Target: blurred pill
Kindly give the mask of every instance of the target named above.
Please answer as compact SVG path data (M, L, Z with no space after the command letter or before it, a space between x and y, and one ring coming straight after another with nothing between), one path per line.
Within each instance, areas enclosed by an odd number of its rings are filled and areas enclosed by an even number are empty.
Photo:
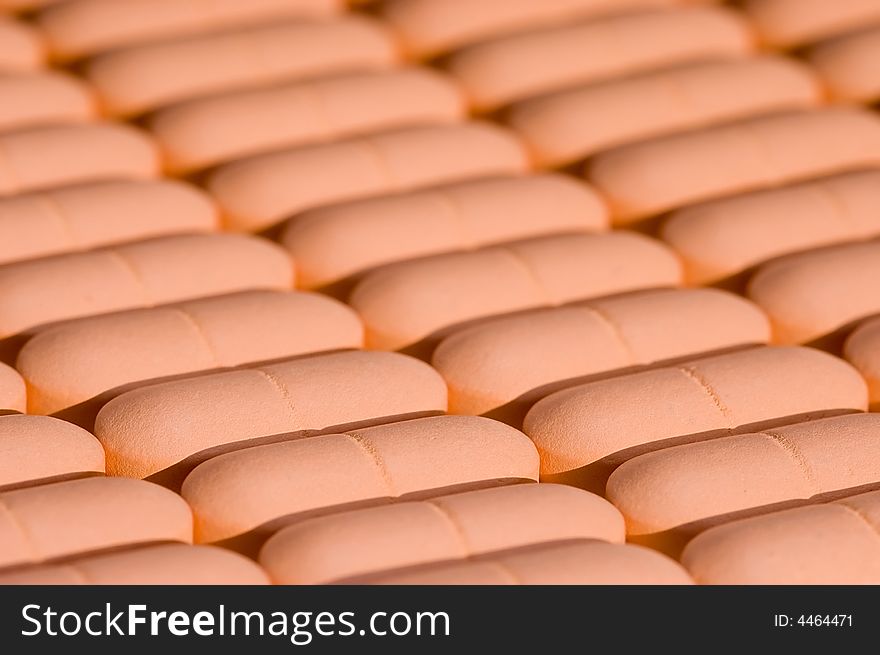
M0 15L0 72L6 73L10 72L33 71L43 65L46 56L44 43L36 30L26 23L13 18Z
M84 122L96 118L96 109L94 100L88 87L77 78L71 75L57 71L45 71L0 74L0 130L5 131L43 125Z
M847 360L860 371L868 386L870 401L874 403L880 402L880 319L873 319L864 322L853 332L845 342L844 353Z
M876 0L835 0L831 3L826 0L745 0L743 7L747 17L753 25L762 41L768 45L783 48L792 48L840 34L880 20L880 2Z
M555 233L600 231L607 226L607 212L601 199L590 187L573 178L556 174L483 179L331 205L302 213L288 221L279 239L297 261L298 285L304 288L317 288L385 264L445 252L467 250L502 242Z
M19 373L14 369L0 361L0 410L11 410L22 412L26 412L26 389L24 381Z
M462 414L482 414L512 403L518 406L495 417L513 415L549 392L553 384L593 374L745 344L766 343L770 338L770 324L757 307L735 295L712 289L663 289L637 292L493 320L454 333L442 341L433 354L432 364L443 376L449 388L450 412Z
M808 52L807 59L825 83L830 92L832 98L843 101L868 103L880 100L880 67L877 63L880 59L880 28L876 28L840 38L825 43L821 43Z

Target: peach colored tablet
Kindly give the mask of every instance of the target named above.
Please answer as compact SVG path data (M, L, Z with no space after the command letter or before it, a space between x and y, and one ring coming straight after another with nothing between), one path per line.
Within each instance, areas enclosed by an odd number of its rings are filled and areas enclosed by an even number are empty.
M118 243L170 234L214 231L219 225L217 211L209 197L197 188L181 182L169 180L120 180L104 182L96 182L0 198L0 264L21 260L83 250Z
M69 423L49 417L22 415L7 415L0 418L0 489L7 489L15 485L50 480L54 478L82 476L98 473L103 474L105 469L103 449L98 441L86 431Z
M736 123L688 132L624 146L599 154L587 167L587 176L606 197L618 222L627 223L689 204L717 197L880 164L880 115L861 109L831 108L822 110L794 112L754 118Z
M771 338L768 320L754 305L735 295L712 289L667 289L643 291L492 320L454 333L442 341L433 354L432 364L443 376L449 387L450 412L465 414L480 414L494 410L493 416L505 419L519 415L540 397L578 377L740 345L766 343Z
M45 45L36 30L24 22L0 15L0 72L6 72L29 71L37 69L45 62Z
M820 44L808 53L807 58L809 62L817 71L829 90L832 97L844 101L868 103L880 99L880 68L877 64L880 59L880 28L873 29Z
M802 500L880 482L880 414L854 414L804 423L751 434L742 434L682 445L644 454L627 461L612 473L607 482L606 497L624 514L629 539L662 549L711 525L749 514L765 512L789 501Z
M18 262L0 266L0 338L48 323L98 314L256 288L290 288L292 284L292 263L286 252L264 239L242 235L208 234L170 236L103 249Z
M868 385L870 401L874 403L880 402L880 318L866 321L853 332L846 341L844 347L844 354L846 359L859 370Z
M96 108L91 92L86 85L74 76L58 71L46 71L0 74L0 130L5 131L27 127L63 123L78 123L93 119L96 115Z
M556 24L544 29L522 33L475 45L452 55L447 68L460 83L476 110L492 110L516 101L596 80L612 78L691 60L743 55L752 49L752 37L747 25L737 13L718 7L707 7L668 11L652 11L629 13L581 22Z
M762 41L769 46L789 48L813 42L849 31L855 30L880 19L880 3L876 0L777 0L745 0L743 8Z
M363 329L357 316L352 310L333 299L315 294L265 290L199 299L178 304L105 315L64 323L39 333L20 350L16 366L27 381L29 412L36 414L50 414L127 384L186 373L283 358L313 352L362 347Z
M158 149L146 134L132 126L115 123L98 123L34 128L0 134L0 196L62 185L112 179L139 179L156 177L161 172Z
M348 583L398 585L669 585L693 584L688 574L678 563L659 553L639 546L607 543L595 540L583 540L491 554L468 561L434 565L349 579L341 582Z
M331 205L302 213L287 223L280 240L297 262L299 287L316 288L384 264L445 252L468 250L497 243L554 233L599 231L607 227L607 212L601 199L589 186L569 176L550 173L538 175L480 179L421 190Z
M711 201L675 212L661 227L662 239L673 247L683 260L688 281L694 284L711 283L739 273L758 263L781 255L849 240L880 235L880 169L821 178L813 181Z
M403 43L408 54L415 57L427 57L506 33L533 28L556 22L563 22L575 18L643 7L674 5L677 0L388 0L381 5L381 15L394 29Z
M672 286L679 283L681 274L679 261L658 242L636 233L615 232L605 234L548 236L470 252L442 255L390 265L367 275L352 292L350 303L362 317L367 331L367 345L371 348L392 350L411 345L445 328L475 319L524 309L557 305L575 300L642 288Z
M183 2L175 0L69 0L39 13L37 20L39 27L45 35L48 48L55 57L63 60L77 58L120 47L128 47L143 42L228 29L237 29L245 25L288 18L327 16L339 11L344 0L217 0L207 2Z
M344 578L428 563L465 559L501 550L569 539L596 539L622 544L624 537L624 523L618 511L601 497L568 486L547 484L517 484L479 490L429 499L338 513L306 520L286 528L269 539L260 552L259 561L276 584L325 584Z
M173 492L148 482L118 478L92 477L0 493L0 567L41 562L55 558L115 547L161 541L190 542L192 537L192 515L186 503Z
M446 123L463 118L465 114L464 100L459 90L445 75L427 68L405 67L404 68L329 76L265 88L241 91L184 102L160 111L150 119L149 124L165 155L167 164L174 171L185 172L280 148L349 137L355 134L423 123Z
M267 574L250 560L228 550L210 546L195 546L184 544L162 544L112 553L79 557L55 564L33 566L0 574L0 585L268 585Z
M780 343L805 343L826 335L855 321L880 311L880 287L874 282L880 275L880 241L875 240L834 246L819 250L792 255L762 266L749 282L748 296L767 313L773 326L775 340Z
M14 369L1 362L0 363L0 409L24 412L26 408L26 390L24 382L20 374Z
M524 139L539 163L548 167L568 164L608 148L669 133L780 110L803 108L818 105L821 91L810 69L792 59L768 56L695 63L591 85L516 104L509 113L508 124ZM642 111L646 105L652 107L650 112Z
M273 24L246 28L239 31L191 37L137 46L105 54L90 61L85 76L94 86L105 108L112 114L121 115L137 114L175 102L213 93L335 72L388 67L397 59L396 47L384 26L365 17L352 14L334 20L277 22Z
M523 173L530 167L527 156L521 144L511 132L489 123L469 122L458 124L403 128L326 144L307 146L259 156L223 166L209 178L207 186L220 205L229 228L237 230L255 230L264 228L301 211L340 201L477 177Z
M560 391L540 400L525 417L523 431L533 439L542 457L542 480L564 482L591 489L601 488L607 475L622 462L641 453L684 442L700 440L736 431L747 432L843 410L866 410L868 396L864 382L849 364L822 351L799 347L764 347L695 360L685 364L602 380Z
M145 477L214 447L282 433L327 430L332 427L423 412L441 412L446 410L446 387L439 375L426 364L406 356L392 353L349 352L295 359L282 363L163 383L126 392L106 404L97 416L95 433L106 449L108 474Z
M268 531L270 522L276 525L290 520L293 515L366 501L380 502L413 494L439 495L447 489L470 484L496 484L501 480L537 480L539 459L533 445L522 433L503 424L479 417L440 416L405 421L342 433L310 437L254 447L217 456L199 465L186 477L180 492L194 512L196 542L215 542L261 528Z
M696 537L684 550L682 561L699 584L880 584L880 542L876 536L880 524L880 492L871 492L830 503L797 508L737 521L713 528Z

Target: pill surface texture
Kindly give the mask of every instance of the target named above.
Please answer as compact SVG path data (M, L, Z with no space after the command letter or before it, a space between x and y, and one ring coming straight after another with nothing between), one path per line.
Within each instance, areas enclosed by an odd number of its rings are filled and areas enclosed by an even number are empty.
M0 409L22 412L26 411L26 389L24 381L20 374L13 368L1 362L0 363Z

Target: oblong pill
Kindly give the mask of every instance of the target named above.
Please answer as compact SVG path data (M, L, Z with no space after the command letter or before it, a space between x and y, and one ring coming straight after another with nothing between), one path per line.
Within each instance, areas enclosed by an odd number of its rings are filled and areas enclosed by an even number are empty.
M421 412L446 411L446 387L439 375L427 365L410 357L393 353L347 352L297 359L277 364L220 373L154 385L126 392L106 404L96 418L95 433L106 449L108 474L135 477L146 477L210 448L259 437L291 432L326 430L333 426Z
M8 488L12 486L55 478L81 476L97 473L103 474L105 470L103 449L95 437L81 428L61 420L42 416L10 415L0 417L0 451L4 455L0 459L0 488Z
M649 287L673 286L679 283L681 274L678 260L656 241L634 233L615 232L595 235L584 234L541 237L501 246L494 246L472 252L446 254L387 266L368 274L355 288L349 301L364 321L368 348L393 350L414 344L446 328L471 320L524 309L558 305L575 300Z
M0 134L0 196L62 185L111 179L140 179L156 177L160 174L159 153L152 140L143 132L128 125L106 122L86 124L44 127Z
M38 69L44 62L46 56L44 43L37 31L24 22L10 17L0 16L0 72L9 72L30 71Z
M81 253L75 253L13 263L0 266L0 337L6 337L47 323L104 313L250 289L268 288L285 289L292 286L292 262L284 250L264 239L242 235L207 234L170 236Z
M0 264L171 234L215 231L219 222L218 213L210 198L196 187L175 180L120 180L104 182L96 182L0 198Z
M451 251L467 250L502 242L555 233L597 231L607 227L607 212L601 199L590 187L571 177L550 173L539 175L482 179L331 205L304 212L288 221L279 239L297 261L298 285L303 288L317 288L388 263Z
M255 230L267 227L290 215L322 205L362 197L477 177L525 172L530 166L522 146L511 132L488 123L468 122L460 124L405 128L326 144L307 146L255 157L221 167L208 179L207 186L219 203L229 228L240 230Z
M712 528L697 536L685 549L681 560L699 584L761 584L765 585L880 584L880 541L876 538L880 525L880 492L870 492L830 503L796 508L741 520Z
M678 548L690 537L709 526L751 513L767 512L777 504L815 497L880 482L880 414L856 414L797 424L757 433L736 435L672 447L641 455L625 462L610 475L605 496L624 514L629 539L664 550Z
M21 376L16 370L0 361L0 410L13 410L19 412L26 412L26 389L24 381Z
M222 548L171 543L133 549L115 553L79 557L57 564L33 566L0 574L0 585L268 585L267 574L250 560L238 554Z
M262 89L241 91L184 102L159 111L149 121L149 126L165 155L167 165L175 172L186 172L285 147L349 137L355 134L423 123L444 123L463 118L465 114L464 100L456 86L446 77L428 68L407 67L396 69L337 75Z
M779 343L805 343L829 334L852 322L880 311L880 289L875 281L880 279L880 241L873 240L834 246L815 251L795 254L763 265L751 279L748 286L748 296L766 312L773 326L775 341Z
M517 417L540 397L550 392L551 385L583 376L746 344L766 343L770 338L770 324L758 308L738 296L713 289L663 289L630 293L617 297L581 302L574 305L501 318L455 332L440 343L433 355L432 364L443 376L449 388L449 411L460 414L481 414L492 411L495 418ZM510 403L509 411L500 410Z
M186 477L180 493L194 511L196 542L216 542L262 528L268 531L293 515L365 501L381 502L415 493L442 494L444 488L477 483L496 484L500 480L538 480L538 458L533 445L523 434L503 424L477 417L440 416L393 423L374 427L259 446L217 456L199 465Z
M416 585L687 585L693 583L686 571L675 561L655 551L633 545L608 543L595 540L586 540L559 544L550 544L522 551L494 553L467 562L430 565L407 571L389 572L349 579L341 582L349 584Z
M192 514L183 499L167 489L144 481L118 478L93 477L50 484L0 493L0 567L41 562L55 558L126 545L163 541L192 542Z
M793 422L841 410L866 410L867 394L864 382L849 364L824 352L802 347L764 347L695 360L685 364L602 380L559 391L537 402L525 417L523 430L534 440L542 458L542 480L564 482L591 489L602 487L608 474L621 463L642 452L739 430L764 428L767 423Z
M844 101L867 103L880 99L880 71L877 62L880 58L880 29L874 29L839 38L812 48L807 55L808 62L817 71L833 98Z
M844 345L844 356L861 374L867 382L871 404L880 402L880 319L873 319L864 322L849 336Z
M473 491L429 499L338 513L305 520L283 529L270 538L260 551L259 561L276 584L324 584L349 577L448 560L464 559L500 550L571 539L597 539L622 544L624 536L623 518L610 504L599 496L567 486L548 484L516 484Z
M608 148L677 131L775 111L809 107L819 104L820 89L810 69L794 60L772 55L726 61L703 62L595 84L516 104L509 112L507 122L525 141L539 163L546 166L558 166L571 163ZM650 112L639 111L646 105L652 107Z
M767 116L622 146L597 155L587 167L587 175L609 202L614 216L621 223L627 223L685 205L717 197L880 164L880 117L869 111L844 107Z
M543 24L566 21L578 16L586 16L641 7L673 5L677 0L508 0L500 3L495 0L389 0L380 6L381 15L395 30L409 55L416 57L427 57L508 32L537 27Z
M447 68L459 82L477 110L490 111L511 103L588 82L621 76L690 60L742 55L752 50L752 37L747 24L735 13L717 6L669 11L653 11L623 14L571 24L566 23L478 44L451 55Z
M742 7L764 44L777 47L790 48L813 42L852 30L858 29L867 24L880 20L880 3L876 0L836 0L830 3L825 0L746 0Z
M288 18L327 16L339 11L344 4L343 0L251 0L244 2L237 0L213 0L209 2L188 3L177 0L127 0L121 3L116 0L72 0L44 10L37 17L37 22L46 39L48 48L56 59L68 60L149 41L202 33Z
M739 273L758 263L781 255L849 240L880 236L880 169L827 177L804 183L740 195L704 203L674 212L661 228L661 238L673 247L683 260L688 281L694 284L708 284Z
M88 63L86 78L93 86L107 111L115 115L139 114L175 102L213 93L335 72L387 67L397 59L396 46L383 26L365 17L352 14L335 20L283 22L226 33L212 34L137 46L99 56Z
M88 87L77 78L64 72L48 70L14 74L0 74L0 130L4 131L57 123L77 123L87 121L96 117L96 109L94 100Z
M50 414L127 384L186 373L283 358L328 350L358 348L363 345L363 329L357 315L346 306L330 298L314 294L264 290L199 299L177 304L92 317L66 323L40 332L21 349L16 364L29 386L29 411L34 414Z

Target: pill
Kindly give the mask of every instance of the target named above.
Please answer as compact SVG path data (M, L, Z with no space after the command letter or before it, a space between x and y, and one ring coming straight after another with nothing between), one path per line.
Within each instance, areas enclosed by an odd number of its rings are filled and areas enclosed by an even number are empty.
M127 545L164 541L192 542L192 514L185 502L174 493L157 485L143 481L118 478L90 477L0 493L0 567L42 562L56 558Z
M160 111L150 119L150 128L164 152L169 167L176 172L187 172L276 149L349 137L357 134L410 125L452 122L465 116L464 101L456 86L445 76L428 68L409 67L389 70L336 75L262 89L241 91L183 102Z
M0 410L11 410L22 412L26 411L26 389L24 381L20 374L16 370L0 361Z
M816 41L862 27L880 19L880 2L876 0L836 0L832 3L825 0L747 0L742 4L748 18L765 44L776 47L789 48Z
M625 544L611 544L596 540L582 540L557 544L549 544L524 550L494 553L468 561L425 566L412 569L347 579L343 583L394 585L686 585L693 583L686 571L675 561L655 551L638 546Z
M26 11L33 10L53 4L57 2L67 1L65 0L0 0L0 10L17 11Z
M207 186L220 205L229 228L239 230L255 230L268 227L293 214L322 205L362 197L485 176L524 173L529 166L525 151L513 134L502 128L487 123L469 122L456 125L437 125L399 129L326 144L311 145L259 156L222 166L208 179Z
M317 288L388 263L446 252L468 250L502 242L555 233L601 231L607 226L607 212L601 199L591 188L572 177L549 173L540 175L480 179L414 191L340 203L304 212L288 221L279 240L291 253L297 263L298 285L304 288Z
M113 123L94 123L78 125L48 126L0 134L0 197L44 188L85 182L115 179L144 179L159 176L160 168L158 150L146 134L131 126Z
M709 529L688 543L681 560L699 584L799 584L848 584L880 584L880 541L876 538L880 525L880 492L875 491L824 504L789 509L766 515L739 520Z
M5 72L28 71L37 69L45 62L45 47L41 38L34 29L24 22L0 15L0 71Z
M27 382L29 411L34 414L50 414L127 384L186 373L290 357L301 354L363 346L363 328L352 310L332 299L314 294L264 290L193 300L177 304L92 317L64 323L40 332L26 344L19 353L16 366Z
M7 264L0 267L0 339L46 323L218 294L261 288L289 289L292 284L292 263L284 250L263 239L242 235L220 234L170 236L86 252L68 254Z
M103 449L98 441L88 432L72 424L51 417L24 415L7 415L0 418L0 489L8 489L13 486L66 477L82 476L98 473L103 474L105 469Z
M525 435L503 424L479 417L439 416L399 422L369 428L257 446L217 456L197 466L184 481L180 493L193 510L196 542L215 542L255 531L269 534L297 514L370 501L379 502L414 494L442 495L449 487L471 484L496 484L501 480L537 480L539 459L534 447Z
M507 549L570 539L597 539L618 543L624 540L624 523L618 511L601 497L568 486L548 484L515 484L409 502L337 513L305 520L285 528L270 538L260 551L259 560L275 584L324 584L349 577L448 560L459 560Z
M0 574L0 585L268 585L266 573L250 560L236 553L218 547L168 543L106 554L77 557L57 564L37 565Z
M661 237L682 257L688 281L694 284L709 284L740 273L759 263L785 254L845 241L880 235L880 170L871 170L821 178L817 180L710 201L674 212L661 228Z
M190 37L136 46L98 56L88 63L86 74L106 109L117 116L137 114L176 102L213 93L335 72L382 68L391 65L397 58L396 46L383 26L367 18L352 14L335 20L278 22L270 25L245 28L241 31Z
M742 55L752 50L752 38L747 25L736 13L719 7L706 7L667 11L650 11L615 15L602 19L560 24L475 45L451 55L447 68L460 83L476 110L490 111L516 101L563 89L581 83L621 76L690 60Z
M492 417L516 423L530 406L542 396L583 376L746 344L766 343L770 338L769 322L756 307L738 296L713 289L660 289L632 293L496 319L455 332L443 340L433 353L432 364L446 380L449 390L449 411L460 414L481 414L492 411Z
M211 198L195 187L174 180L119 180L103 182L95 182L0 198L0 264L21 260L89 249L112 244L178 233L208 232L217 229L219 220Z
M403 43L406 51L412 57L426 57L436 55L472 43L518 30L529 29L556 22L563 22L573 18L643 7L672 5L678 0L508 0L502 3L495 0L388 0L380 6L381 15L394 29Z
M367 346L374 349L395 350L438 336L438 331L475 319L525 309L558 305L575 300L649 287L673 286L679 283L681 274L678 260L656 241L635 233L614 232L602 234L580 234L541 237L506 245L494 246L471 252L446 254L389 265L367 275L352 291L349 303L360 315L365 325Z
M838 100L867 103L880 100L880 72L876 63L880 58L880 29L876 28L868 31L847 36L820 44L811 50L807 56L808 61L817 71L829 90L832 97Z
M20 128L63 123L78 123L93 119L96 114L96 107L90 91L79 79L65 73L49 70L28 72L0 74L0 130L6 131Z
M806 343L827 335L855 321L880 311L880 289L874 281L880 278L880 241L875 240L832 246L819 250L791 255L763 265L749 281L748 296L762 308L770 318L774 333L774 340L779 343Z
M793 425L752 434L741 434L672 447L634 457L613 472L607 481L606 496L625 516L629 540L672 552L680 548L686 540L709 526L754 513L766 512L786 502L804 500L880 482L880 414L854 414Z
M568 483L592 490L603 489L608 475L621 463L643 452L731 433L754 431L847 410L866 410L867 394L864 382L851 366L827 353L803 347L762 347L689 361L684 364L601 380L559 391L537 402L525 417L523 431L533 439L541 455L543 481Z
M68 60L154 40L235 28L264 21L269 22L287 18L328 16L341 9L342 0L251 0L247 2L231 0L191 3L173 0L72 0L44 10L37 17L37 22L46 39L50 51L57 59Z
M793 112L753 118L736 123L687 132L623 146L598 154L587 167L587 175L609 202L614 216L621 223L628 223L685 205L724 195L754 190L874 165L880 163L880 117L868 111L852 108L830 108L822 110Z
M849 337L844 344L844 356L861 374L868 384L870 403L880 402L880 320L874 319L863 322Z
M282 433L327 430L332 427L423 412L441 412L446 410L446 387L439 375L426 364L409 357L393 353L347 352L296 359L281 363L162 383L129 391L113 399L102 408L96 419L95 434L105 447L108 474L142 478L151 475L211 448Z
M590 85L517 104L509 112L508 124L523 138L539 163L546 166L566 165L612 147L681 130L707 126L724 121L775 111L808 107L818 104L820 95L818 85L809 69L793 60L774 56L762 56L752 58L697 63ZM650 112L641 111L646 106L652 107Z

